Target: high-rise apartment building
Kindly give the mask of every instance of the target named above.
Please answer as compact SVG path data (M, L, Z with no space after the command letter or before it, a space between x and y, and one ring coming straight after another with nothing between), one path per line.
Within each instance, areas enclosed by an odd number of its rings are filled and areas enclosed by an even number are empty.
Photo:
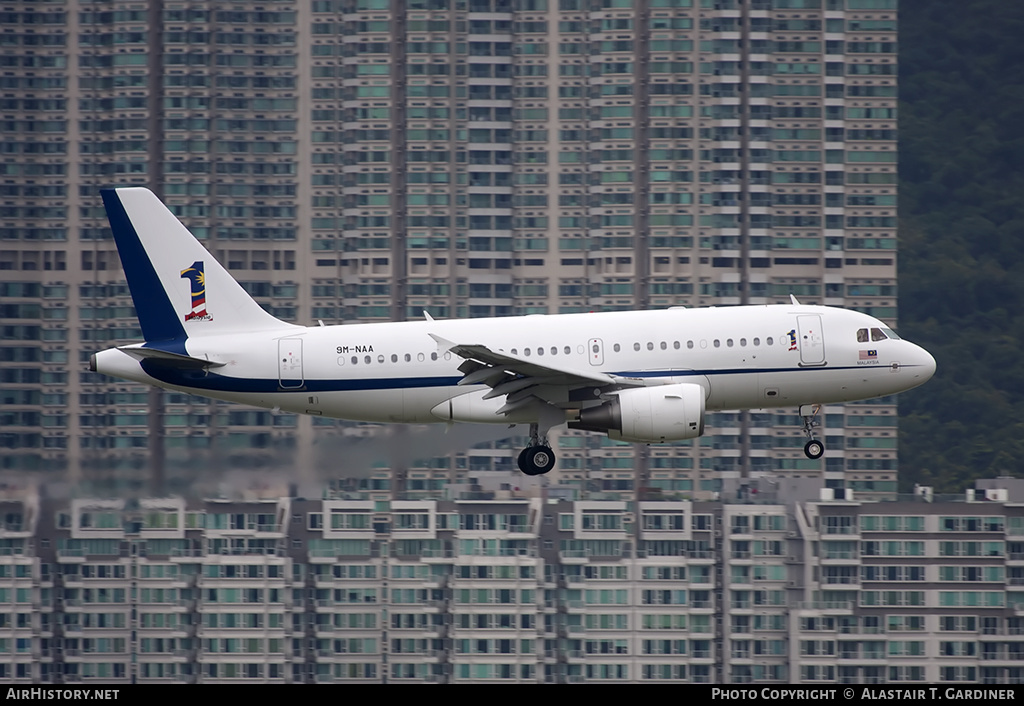
M5 127L0 169L0 423L0 467L13 470L68 470L76 480L133 474L165 457L169 469L236 465L313 469L345 476L332 438L352 430L341 422L279 415L144 389L83 371L89 353L141 335L97 194L102 185L140 183L155 189L260 302L282 319L307 324L437 317L472 317L674 306L715 306L800 301L858 308L893 323L896 316L896 0L345 0L32 2L12 0L0 8L0 119ZM557 436L558 481L578 488L633 495L642 485L673 493L715 492L723 477L763 474L823 475L829 484L877 494L896 491L896 405L890 399L825 408L825 458L808 461L796 413L713 414L701 440L646 449L575 431ZM401 487L391 481L387 457L350 487L428 494L469 471L514 472L517 441L420 460L403 460Z
M813 483L796 481L743 499L728 491L719 502L684 501L560 500L542 493L449 486L447 498L382 502L334 497L311 501L267 492L223 498L57 499L31 489L4 488L0 496L0 682L83 683L360 683L814 683L822 685L869 683L943 684L943 692L959 682L1020 683L1024 680L1024 513L1019 480L996 479L956 497L922 494L876 503L825 488L803 501L788 493Z

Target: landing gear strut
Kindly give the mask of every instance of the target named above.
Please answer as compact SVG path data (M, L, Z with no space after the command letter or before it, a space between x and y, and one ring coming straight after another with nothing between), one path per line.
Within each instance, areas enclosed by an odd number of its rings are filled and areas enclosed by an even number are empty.
M530 476L542 475L548 473L555 465L555 454L547 444L546 438L541 440L539 433L539 425L533 422L530 426L530 444L522 450L518 457L518 466L523 473Z
M814 436L814 429L820 426L820 422L815 418L820 409L820 405L801 405L798 412L803 419L803 427L805 433L809 439L804 447L804 453L810 459L817 459L821 457L825 450L825 444Z

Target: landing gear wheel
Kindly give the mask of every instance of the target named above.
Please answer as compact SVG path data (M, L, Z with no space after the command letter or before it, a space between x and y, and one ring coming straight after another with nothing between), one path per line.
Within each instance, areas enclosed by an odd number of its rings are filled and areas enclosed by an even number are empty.
M825 448L824 443L814 437L814 431L821 423L815 418L820 410L820 405L801 405L799 409L799 413L803 420L804 433L806 434L809 440L804 447L804 453L810 459L818 459L823 455Z
M518 458L518 464L520 469L524 474L532 476L547 474L555 465L555 456L553 452L549 447L541 445L526 447L520 454Z
M519 455L518 454L517 464L520 470L527 475L532 475L528 471L529 466L527 464L526 457L530 447L525 447L527 448L522 449Z

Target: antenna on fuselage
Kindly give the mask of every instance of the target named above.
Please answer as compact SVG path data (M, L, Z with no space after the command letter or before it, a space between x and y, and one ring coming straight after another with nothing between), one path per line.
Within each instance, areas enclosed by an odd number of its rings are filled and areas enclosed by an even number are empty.
M790 294L791 303L794 305L800 306L801 304L793 294Z

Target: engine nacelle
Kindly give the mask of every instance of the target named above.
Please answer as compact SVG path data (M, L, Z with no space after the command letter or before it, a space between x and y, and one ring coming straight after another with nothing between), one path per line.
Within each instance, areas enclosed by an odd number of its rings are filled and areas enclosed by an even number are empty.
M610 438L623 441L653 443L688 439L701 436L704 432L705 392L701 385L690 383L627 389L614 393L615 397L605 404L580 410L579 421L573 421L568 424L569 428L606 432Z

